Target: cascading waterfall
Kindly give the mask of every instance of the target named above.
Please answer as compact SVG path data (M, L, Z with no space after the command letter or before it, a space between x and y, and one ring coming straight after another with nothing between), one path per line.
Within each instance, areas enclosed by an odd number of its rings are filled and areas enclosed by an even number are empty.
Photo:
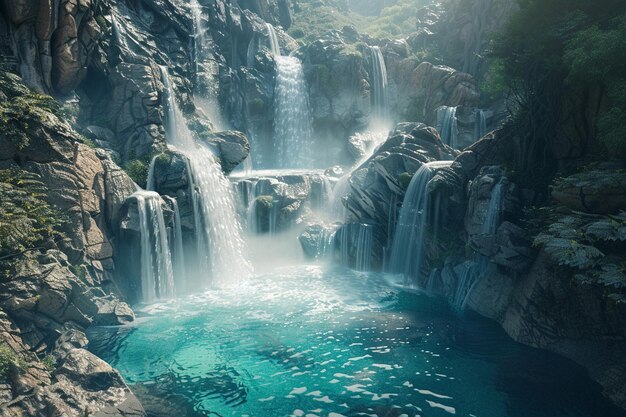
M451 161L435 161L423 165L413 177L407 190L401 209L398 223L393 241L389 268L391 272L404 273L405 279L414 278L419 278L423 261L423 248L426 235L426 224L430 214L430 196L426 186L433 177L437 168L443 168L451 165Z
M195 142L182 113L176 102L167 69L162 67L162 75L166 92L167 107L166 134L167 140L186 156L188 161L188 173L190 182L195 221L200 270L209 272L214 280L225 280L229 277L241 278L251 275L251 267L244 255L244 244L241 227L236 214L234 200L230 183L223 174L214 154L205 146Z
M448 107L444 106L437 109L437 129L441 136L443 143L454 148L458 148L458 121L456 115L457 107Z
M372 105L374 118L380 120L386 120L388 111L386 98L388 81L387 75L387 71L383 55L379 47L377 46L370 47L372 63L372 72L371 76L372 92Z
M298 58L275 56L277 67L277 75L275 91L274 139L276 159L276 165L281 168L294 167L305 167L310 165L309 147L312 135L312 126L305 79L302 65Z
M274 146L276 159L273 164L279 168L303 168L311 164L309 147L313 131L305 77L302 64L298 58L290 56L282 56L275 30L272 25L267 24L270 46L276 62L277 74L275 89L274 118Z
M140 224L141 244L141 274L142 296L144 302L150 302L160 299L172 297L174 293L174 280L170 248L161 205L162 200L158 193L147 191L139 191L132 195L137 203Z

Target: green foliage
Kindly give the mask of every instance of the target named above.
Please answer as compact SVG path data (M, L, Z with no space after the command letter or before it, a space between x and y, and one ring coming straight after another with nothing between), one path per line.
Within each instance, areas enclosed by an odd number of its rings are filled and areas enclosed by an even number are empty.
M146 159L133 159L126 162L122 168L136 184L145 189L147 185L148 174L149 168L149 162L146 162Z
M5 379L9 376L12 371L19 371L24 370L26 366L24 361L20 358L18 354L11 349L7 344L2 344L0 347L0 379Z
M384 8L379 16L365 16L348 10L343 0L332 0L320 5L318 0L300 0L296 9L294 23L288 33L293 37L307 43L313 42L330 30L339 30L346 26L354 26L361 33L380 38L395 38L406 37L415 31L417 20L417 9L427 3L422 0L399 0L393 5Z
M567 82L572 86L589 88L600 85L606 89L606 93L609 100L609 108L597 119L598 137L611 154L615 153L621 157L626 157L626 124L622 123L626 115L626 13L615 18L602 27L596 24L585 30L578 32L567 44L564 59L569 71Z
M3 136L20 151L29 145L29 130L30 126L39 124L43 119L47 117L48 112L57 113L60 111L60 106L52 97L32 92L26 94L13 97L0 103L0 135Z
M596 118L598 136L592 130L586 137L589 152L596 148L596 139L600 140L609 150L608 154L614 156L626 155L626 128L620 121L626 109L626 86L623 82L626 57L625 47L626 3L621 0L606 0L595 2L584 0L518 0L519 8L495 42L491 56L498 59L489 83L497 92L504 83L512 96L516 101L519 109L511 124L520 137L519 148L516 153L520 155L513 169L523 177L551 177L550 167L555 166L554 153L555 139L563 136L565 110L572 114L588 112L584 107L588 101L582 98L604 88L611 105Z
M508 90L507 80L505 74L504 63L502 59L493 59L483 78L479 83L482 95L482 99L484 103L491 103L505 96Z
M103 15L96 15L94 18L96 22L99 26L101 29L106 30L107 28L107 24L105 19Z
M48 371L49 372L53 372L56 368L56 362L55 358L51 355L47 355L47 356L43 358L41 362Z
M65 222L62 214L48 203L45 198L48 191L37 175L29 172L15 169L0 170L0 257L6 258L41 244L46 240L60 235L58 228Z
M600 216L575 213L561 217L536 237L534 244L543 248L557 264L575 271L575 278L582 283L600 285L607 288L609 298L619 302L625 301L626 293L626 231L626 213L623 212L616 216Z

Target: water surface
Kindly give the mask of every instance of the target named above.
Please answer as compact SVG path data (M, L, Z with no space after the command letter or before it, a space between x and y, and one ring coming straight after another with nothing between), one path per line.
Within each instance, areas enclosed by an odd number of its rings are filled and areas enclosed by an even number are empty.
M245 416L268 417L291 416L367 416L390 417L408 416L545 417L579 416L626 417L601 397L599 386L589 380L581 368L557 356L514 343L492 322L475 317L460 317L436 300L394 287L387 276L316 265L293 267L253 278L244 283L171 302L146 306L138 310L138 321L132 325L119 328L97 328L90 331L90 348L120 371L148 409L161 410L154 415L189 416Z

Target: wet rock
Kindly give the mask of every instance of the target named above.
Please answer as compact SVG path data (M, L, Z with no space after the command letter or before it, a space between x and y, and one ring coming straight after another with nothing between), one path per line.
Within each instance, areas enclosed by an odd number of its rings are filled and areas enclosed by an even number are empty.
M333 237L336 230L336 225L313 224L306 227L305 231L299 235L298 239L302 248L306 258L313 260L323 258L329 255L333 241Z
M406 190L405 176L411 177L424 163L439 160L453 159L457 152L443 144L436 130L423 124L417 123L399 123L391 133L388 138L377 150L373 156L354 172L350 179L350 192L345 202L350 221L382 225L387 225L390 218L395 219Z
M231 172L236 167L242 163L248 156L250 151L250 147L248 139L245 134L237 131L225 131L216 133L211 141L219 150L219 156L223 171L227 174Z
M342 265L359 270L367 271L374 270L380 270L383 265L384 248L386 247L386 241L387 231L385 226L359 223L347 223L340 226L335 235L333 243L334 244L333 253L335 260Z

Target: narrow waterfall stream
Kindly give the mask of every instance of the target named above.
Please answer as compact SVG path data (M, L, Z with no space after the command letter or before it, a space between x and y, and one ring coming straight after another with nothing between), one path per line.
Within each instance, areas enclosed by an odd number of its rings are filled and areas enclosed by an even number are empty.
M401 210L398 223L393 241L389 268L391 272L403 273L408 283L412 279L419 278L422 273L424 243L427 235L426 224L430 216L432 216L431 209L432 201L427 187L429 182L433 177L437 168L443 168L451 165L452 161L437 161L424 164L413 177L407 190ZM434 213L438 212L438 207L434 207Z
M374 119L377 120L385 120L388 118L387 91L388 82L387 71L383 55L379 46L370 46L372 65L372 79L371 94Z
M437 128L440 133L442 141L447 145L458 149L458 121L456 117L457 107L442 107L437 110Z
M161 197L157 193L148 191L139 191L132 195L137 203L141 240L141 280L142 298L144 302L153 302L159 299L170 298L175 294L174 284L174 278L170 248L167 231L164 220Z
M225 177L215 156L210 149L194 140L175 98L167 69L161 68L166 94L167 105L166 134L168 141L188 158L188 173L191 186L198 252L200 271L216 282L227 282L247 277L251 274L251 267L245 255L241 226L236 215L234 198L230 183Z

